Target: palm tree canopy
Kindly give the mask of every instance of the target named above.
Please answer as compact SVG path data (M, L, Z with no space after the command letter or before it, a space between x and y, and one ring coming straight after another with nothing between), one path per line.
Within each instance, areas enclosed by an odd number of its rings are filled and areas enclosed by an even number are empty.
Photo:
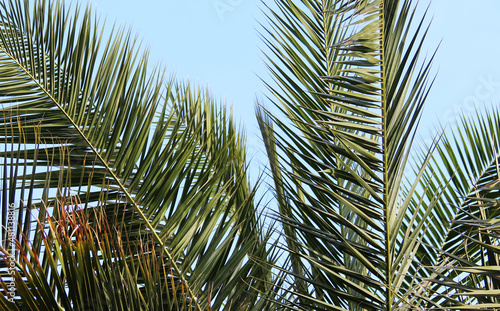
M265 82L276 111L257 106L257 117L267 155L277 206L272 220L263 220L255 187L248 182L244 138L233 119L208 91L168 76L160 68L148 66L148 58L128 30L112 28L108 33L89 8L67 9L62 1L36 0L1 0L0 5L0 96L1 222L0 310L319 310L498 309L500 287L498 230L500 111L489 110L473 119L464 119L453 135L439 133L432 146L414 147L414 136L433 80L430 73L433 56L421 57L428 26L425 16L417 16L416 4L409 0L275 0L275 7L262 2L268 22L261 34L266 45L265 59L272 78ZM282 231L277 240L273 226Z

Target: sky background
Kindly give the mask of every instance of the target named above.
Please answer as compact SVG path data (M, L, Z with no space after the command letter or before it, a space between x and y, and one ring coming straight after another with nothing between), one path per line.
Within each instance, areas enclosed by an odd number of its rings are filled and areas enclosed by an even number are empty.
M264 87L259 77L268 78L260 49L265 47L256 31L260 29L259 22L265 21L260 9L260 1L248 0L184 0L180 1L150 0L135 1L127 0L91 0L91 5L97 14L106 17L108 25L130 26L145 47L149 47L151 63L160 63L179 78L188 80L210 88L215 96L232 108L235 119L243 124L246 130L250 157L254 158L252 168L254 180L260 163L266 160L262 153L263 148L254 114L256 97L263 98ZM441 42L432 70L437 76L424 110L419 132L422 140L430 142L435 125L452 123L461 113L474 114L476 108L498 106L500 102L500 20L498 16L500 9L500 2L496 0L456 1L435 1L421 0L419 7L422 12L429 5L428 18L433 20L423 53L430 56Z

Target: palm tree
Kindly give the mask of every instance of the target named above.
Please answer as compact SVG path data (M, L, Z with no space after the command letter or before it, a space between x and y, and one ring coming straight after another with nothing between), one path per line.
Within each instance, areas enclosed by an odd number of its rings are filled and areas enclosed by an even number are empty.
M282 247L288 254L286 265L278 267L283 285L280 296L288 301L288 310L333 310L484 309L497 310L500 306L499 292L498 187L499 114L497 110L488 112L474 120L464 120L462 126L449 138L443 133L436 137L434 145L418 149L412 147L421 112L432 82L429 78L431 58L422 60L422 44L427 32L425 17L418 17L413 1L385 0L275 0L277 9L267 8L268 26L264 27L263 37L268 48L267 61L273 80L268 82L269 98L277 112L272 112L263 107L258 108L257 114L269 161L278 207L276 218L283 224Z
M258 211L254 187L247 182L244 140L230 117L207 92L167 77L159 68L149 69L146 55L138 54L134 39L124 30L115 30L107 41L101 38L102 29L89 9L70 14L60 2L5 0L0 3L0 138L2 145L2 252L0 310L295 310L500 309L498 266L498 204L500 113L490 110L472 120L465 119L454 135L439 134L431 147L412 148L417 125L430 87L430 61L420 57L427 26L410 0L275 0L277 9L266 8L269 24L262 33L268 48L267 64L274 80L267 82L277 113L259 106L257 115L267 153L277 206L274 219L284 230L276 242ZM286 260L277 260L279 254L286 254Z

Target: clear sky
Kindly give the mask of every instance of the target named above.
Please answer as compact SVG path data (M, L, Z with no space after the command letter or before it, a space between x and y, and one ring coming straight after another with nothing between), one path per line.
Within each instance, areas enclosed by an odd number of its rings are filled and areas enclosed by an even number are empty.
M115 22L119 25L132 27L132 31L142 38L143 46L150 47L152 63L161 62L169 72L176 73L177 77L208 86L218 98L226 100L228 106L232 106L236 120L242 122L246 129L250 155L257 154L256 159L261 161L265 158L257 155L262 148L254 115L254 103L256 96L262 97L263 86L258 77L266 77L266 70L261 59L262 55L259 49L265 47L257 35L258 21L265 21L259 9L260 2L253 0L184 0L180 1L150 0L91 0L92 5L96 12L107 18L108 25ZM456 1L435 0L430 6L428 16L433 19L424 52L430 56L442 39L433 67L438 76L427 102L420 129L423 139L429 141L428 133L438 122L445 123L452 121L461 112L474 113L474 106L498 106L500 101L500 62L499 58L500 44L500 2L496 0ZM421 0L419 7L424 10L429 4L430 0Z

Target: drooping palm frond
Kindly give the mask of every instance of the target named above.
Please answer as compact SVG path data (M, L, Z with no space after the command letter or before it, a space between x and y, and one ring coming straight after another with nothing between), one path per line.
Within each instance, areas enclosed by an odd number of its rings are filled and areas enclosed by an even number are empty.
M43 267L51 260L41 231L37 230L36 219L43 224L47 215L58 221L63 205L60 198L77 196L90 225L95 228L100 222L92 211L99 208L112 224L116 221L132 245L149 240L167 268L163 273L177 279L191 308L196 310L232 308L236 305L250 309L262 295L269 283L269 271L254 264L265 260L268 253L264 248L266 236L261 234L261 226L255 213L254 190L247 181L244 141L224 109L219 108L210 94L172 80L164 81L164 73L147 65L147 55L139 54L133 38L122 30L114 31L109 40L103 39L103 31L90 10L77 9L70 15L62 3L57 1L22 1L8 0L0 2L0 99L2 111L0 117L0 135L3 177L2 192L2 241L6 241L6 207L10 202L20 206L19 232L21 251L28 253L27 241ZM63 293L51 285L51 293L58 304L63 304ZM251 257L263 255L258 261Z
M424 217L405 219L412 206L411 198L419 183L417 181L403 198L404 180L403 175L414 134L428 89L429 63L420 64L419 57L426 32L423 19L414 24L415 10L410 1L275 1L280 11L272 14L273 31L264 37L271 53L268 61L275 83L269 83L273 101L290 122L283 121L281 116L263 111L266 116L259 119L270 161L271 171L274 177L286 243L290 246L290 258L300 258L300 264L292 264L288 275L306 284L300 292L296 286L289 297L296 310L392 310L406 302L411 279L406 275L420 267L415 257L431 208L424 212Z

